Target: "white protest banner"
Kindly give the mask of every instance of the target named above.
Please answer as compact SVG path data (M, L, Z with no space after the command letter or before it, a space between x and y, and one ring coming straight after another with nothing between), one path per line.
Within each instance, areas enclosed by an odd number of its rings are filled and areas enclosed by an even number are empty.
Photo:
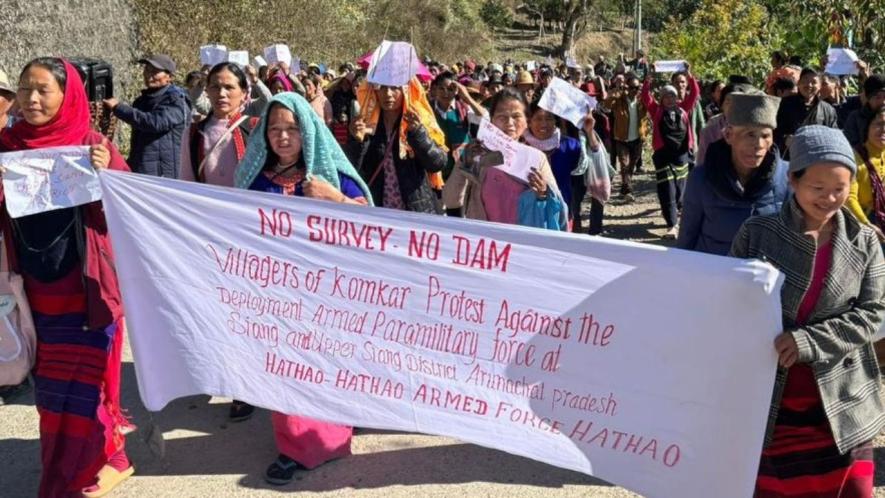
M766 264L524 227L325 202L124 173L103 172L104 206L114 249L141 397L149 410L160 410L173 399L199 393L232 397L266 408L349 425L445 435L598 476L653 498L745 498L753 494L777 362L772 340L781 331L780 275Z
M486 118L482 117L476 138L489 150L502 152L504 163L495 167L507 173L517 179L525 183L529 182L528 177L533 168L539 167L543 160L543 153L535 148L526 145L512 139L494 125Z
M253 58L253 63L255 64L256 68L260 68L268 65L267 61L261 56L259 55L254 57Z
M682 60L668 60L664 61L658 61L654 62L654 67L656 72L661 73L665 73L678 72L685 71L687 67L686 61Z
M288 46L284 44L275 44L265 48L263 53L265 58L269 64L285 63L291 67L292 58L293 58L290 50Z
M539 102L540 107L569 121L580 128L584 119L597 104L596 100L565 80L555 77L544 92Z
M249 55L248 51L228 51L228 62L234 63L242 67L246 67L249 63Z
M214 44L212 45L207 45L200 47L200 59L201 65L206 65L213 66L228 61L228 51L226 46L218 44Z
M530 61L526 62L526 70L531 72L536 70L537 66L537 65L536 61L531 60L533 61Z
M825 73L835 75L857 75L859 72L857 65L859 58L854 51L850 49L838 48L829 48L827 52L828 61L824 71Z
M89 146L67 146L46 148L4 153L0 154L0 166L5 168L2 179L7 208L11 217L16 218L37 213L81 205L101 199L101 190L97 174L90 161Z
M569 68L580 68L581 66L573 56L570 55L566 57L566 66Z
M369 83L387 86L405 86L417 72L419 68L419 63L416 52L413 46L406 42L393 42L384 40L374 52L367 73L367 79Z

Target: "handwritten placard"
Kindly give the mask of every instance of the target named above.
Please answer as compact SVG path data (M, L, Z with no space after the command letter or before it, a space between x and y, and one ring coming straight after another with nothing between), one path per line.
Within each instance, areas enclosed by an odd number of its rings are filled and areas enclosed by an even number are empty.
M285 63L291 67L293 58L290 50L288 46L284 44L275 44L265 48L263 53L265 58L269 64Z
M213 44L211 45L207 45L200 47L200 61L202 65L214 66L227 61L228 59L228 50L226 46L218 44Z
M543 94L539 102L540 107L569 121L577 127L581 127L583 120L597 105L596 99L588 95L573 85L559 78L554 78Z
M95 169L91 165L89 147L81 146L56 147L4 153L0 154L0 165L5 169L2 179L7 209L12 218L81 205L101 199L101 189Z
M685 71L687 69L687 65L686 61L682 60L666 60L664 61L656 61L654 64L655 71L659 73L668 73Z
M159 410L176 397L200 394L226 396L285 413L354 426L446 435L594 475L654 498L726 498L751 497L757 474L777 362L772 340L781 329L780 274L766 264L517 226L362 207L137 175L103 172L104 204L125 308L141 398L148 410ZM721 306L738 298L742 306Z
M495 167L523 182L528 183L528 178L533 169L539 167L543 159L543 153L534 148L518 142L512 139L502 131L491 123L487 118L482 118L476 138L489 150L501 152L505 163Z
M835 75L857 75L859 72L857 65L859 58L853 50L842 48L830 48L827 52L828 61L825 69L825 73Z
M254 62L256 68L260 68L268 65L267 61L262 56L258 55L253 58L253 64Z
M413 46L406 42L393 42L384 40L373 53L372 60L367 72L367 82L374 84L388 86L404 86L408 84L412 77L418 73L419 63L416 52Z
M234 63L240 66L240 67L244 67L249 64L249 55L248 51L228 51L228 62Z

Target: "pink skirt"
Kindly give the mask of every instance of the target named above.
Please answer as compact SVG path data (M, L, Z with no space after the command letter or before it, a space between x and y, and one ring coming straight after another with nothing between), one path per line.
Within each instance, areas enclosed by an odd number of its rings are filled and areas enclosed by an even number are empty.
M272 412L272 422L278 451L308 469L313 469L329 461L351 455L352 427L333 424L295 415L287 415L277 412Z

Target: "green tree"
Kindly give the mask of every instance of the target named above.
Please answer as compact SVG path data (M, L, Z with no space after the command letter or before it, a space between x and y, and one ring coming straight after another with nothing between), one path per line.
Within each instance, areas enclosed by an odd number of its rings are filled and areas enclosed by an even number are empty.
M511 26L513 22L513 14L509 7L505 5L502 0L485 0L480 10L480 15L483 21L489 26L493 28L506 28Z
M758 85L762 84L769 67L768 63L772 46L776 46L779 41L777 34L770 29L770 17L767 9L757 0L703 0L700 8L691 15L687 22L672 19L665 24L661 33L657 35L651 54L658 59L684 58L692 63L694 73L701 75L723 79L732 74L743 74L752 78Z

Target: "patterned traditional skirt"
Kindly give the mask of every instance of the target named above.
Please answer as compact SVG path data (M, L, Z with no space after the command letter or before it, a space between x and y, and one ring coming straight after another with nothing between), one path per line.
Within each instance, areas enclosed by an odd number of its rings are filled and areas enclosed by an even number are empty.
M803 364L791 367L775 427L772 444L763 451L759 474L756 485L755 498L871 498L873 494L873 480L874 474L873 447L871 442L859 446L843 455L838 451L811 368Z
M123 339L123 320L102 329L91 330L86 327L86 302L79 268L66 277L48 284L26 279L26 287L37 333L37 354L34 372L36 405L40 418L41 458L43 470L39 495L43 497L80 496L80 491L94 482L97 473L115 453L123 450L124 440L120 428L128 423L122 413L119 404L121 358Z

